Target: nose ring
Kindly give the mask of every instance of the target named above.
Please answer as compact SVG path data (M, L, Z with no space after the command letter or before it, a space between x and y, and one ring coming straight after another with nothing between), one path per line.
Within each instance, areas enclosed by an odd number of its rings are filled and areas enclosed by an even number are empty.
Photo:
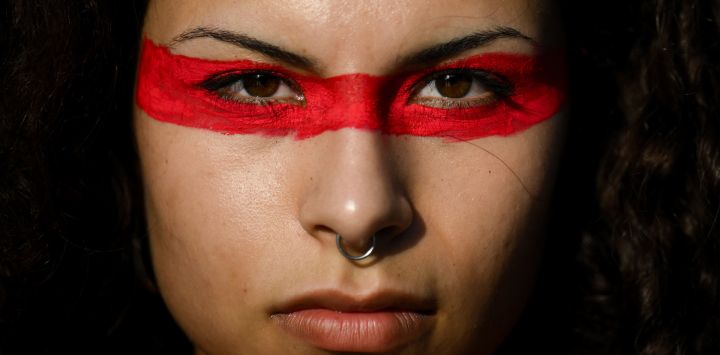
M376 239L375 233L372 235L370 247L364 254L356 256L350 255L344 248L342 240L342 236L338 233L336 236L336 244L339 251L343 256L350 260L355 261L364 259L370 256L373 252L375 247Z

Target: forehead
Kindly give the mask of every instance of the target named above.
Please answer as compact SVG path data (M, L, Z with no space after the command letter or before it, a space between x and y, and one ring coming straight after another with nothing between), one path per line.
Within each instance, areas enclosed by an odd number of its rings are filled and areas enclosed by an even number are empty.
M557 32L555 14L549 1L534 0L267 0L151 0L145 23L145 35L160 43L169 43L182 32L198 27L212 27L245 34L302 55L317 58L328 66L336 65L338 71L355 71L370 72L378 70L379 64L429 46L473 33L498 27L511 27L534 39L541 44L549 44L555 40ZM238 58L236 50L207 39L186 42L176 50L182 54L223 59ZM509 48L521 52L523 48ZM506 43L506 47L514 44Z

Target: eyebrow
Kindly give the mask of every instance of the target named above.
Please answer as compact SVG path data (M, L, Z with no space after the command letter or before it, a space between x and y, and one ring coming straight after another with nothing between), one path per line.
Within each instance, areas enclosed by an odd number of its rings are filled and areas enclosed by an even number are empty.
M480 31L429 47L409 55L399 57L397 61L399 67L420 66L426 66L460 54L466 51L487 45L492 42L501 39L520 39L536 45L536 41L513 27L499 26L492 29ZM178 44L190 40L200 38L210 38L260 53L281 62L310 71L317 72L319 66L316 60L290 51L273 44L260 40L244 34L211 27L197 27L185 31L171 40L168 46L173 47Z
M217 28L203 27L198 27L185 31L171 40L169 46L172 47L178 44L192 39L203 38L210 38L263 54L278 61L308 70L312 70L317 69L317 62L310 58L297 54L291 52L273 44L262 41L247 35Z
M400 57L397 61L400 67L417 66L423 66L438 62L458 55L466 51L487 45L494 41L501 39L521 39L533 45L538 45L534 39L514 28L504 26L500 26L492 29L480 31L464 36L455 38L447 42L441 43L419 51L410 55Z

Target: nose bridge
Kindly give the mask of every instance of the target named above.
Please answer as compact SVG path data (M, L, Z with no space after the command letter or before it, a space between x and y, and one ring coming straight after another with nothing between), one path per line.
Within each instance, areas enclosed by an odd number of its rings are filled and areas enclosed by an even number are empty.
M340 234L348 247L357 250L363 250L373 235L381 231L377 238L389 238L408 227L412 219L412 214L409 202L393 170L384 148L383 137L376 131L349 129L343 129L317 137L323 141L315 148L320 150L321 159L315 169L312 187L308 189L300 207L300 217L302 225L309 233L318 237L322 234ZM333 238L322 237L326 240L334 242Z
M386 79L382 77L373 76L362 73L340 75L330 79L328 84L330 92L334 94L334 101L328 111L323 113L323 119L340 120L343 122L342 127L350 127L363 129L376 130L380 129L383 122L384 112L383 107L386 103L382 100L381 89L385 83Z

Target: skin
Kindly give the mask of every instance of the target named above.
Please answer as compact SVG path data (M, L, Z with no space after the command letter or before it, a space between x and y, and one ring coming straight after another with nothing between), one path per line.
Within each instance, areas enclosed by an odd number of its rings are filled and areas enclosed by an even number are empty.
M435 137L386 136L376 132L345 128L302 140L254 135L230 135L158 122L136 107L134 122L144 184L151 253L160 291L174 317L195 345L197 354L313 354L328 353L287 335L270 320L268 310L290 297L314 288L334 288L359 297L388 287L433 298L438 303L433 325L422 337L396 350L403 354L491 354L510 332L531 291L543 243L543 219L551 191L564 122L562 114L509 137L489 137L458 143ZM544 1L501 0L465 1L339 1L327 0L239 1L151 0L143 32L155 42L169 44L179 33L198 26L211 26L243 33L317 60L320 76L360 73L387 75L398 71L396 59L432 45L495 26L512 26L545 46L557 45L551 10ZM194 57L226 60L249 59L278 64L261 54L204 37L175 45L172 52ZM373 233L378 233L378 251L365 261L353 264L340 255L335 245L335 233L342 233L350 252L361 253ZM485 52L502 51L531 54L534 48L524 40L502 39L452 58L457 59Z

